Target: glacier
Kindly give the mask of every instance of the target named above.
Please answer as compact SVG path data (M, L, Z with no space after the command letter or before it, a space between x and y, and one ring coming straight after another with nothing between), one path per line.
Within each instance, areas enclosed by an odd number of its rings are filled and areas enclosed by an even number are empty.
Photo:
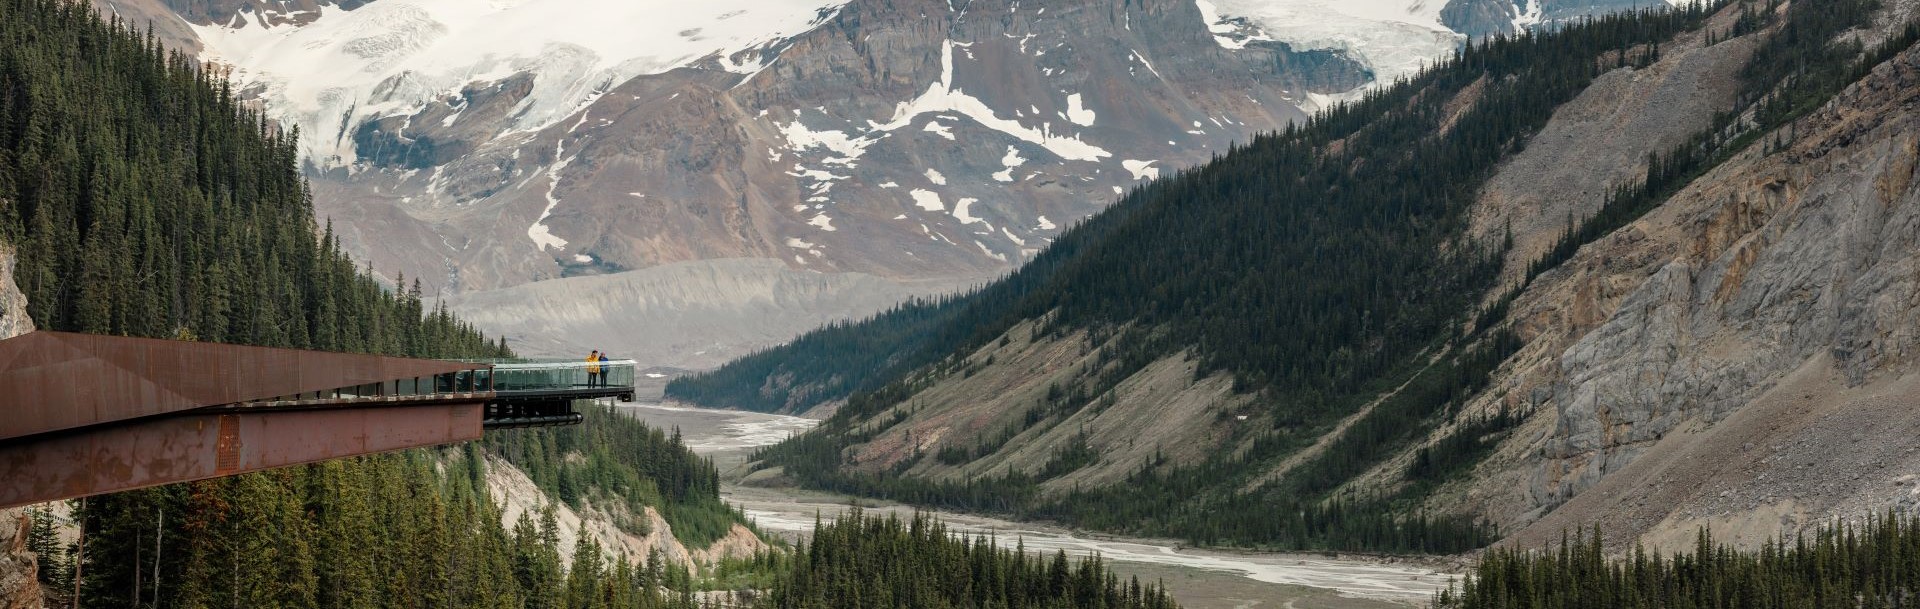
M697 3L672 0L387 0L348 10L328 5L306 25L269 25L263 15L243 13L227 24L190 25L203 43L202 59L229 67L237 89L258 89L272 117L303 127L302 153L322 167L351 165L356 159L349 131L363 120L412 112L469 84L489 82L524 72L534 74L534 89L518 109L507 133L539 130L571 116L598 94L639 75L658 73L714 56L729 70L748 73L769 64L775 44L815 28L836 13L849 0L705 0Z
M1371 69L1376 77L1372 86L1386 85L1418 73L1423 68L1452 53L1466 38L1443 23L1440 13L1448 0L1194 0L1206 25L1222 48L1243 49L1249 42L1262 40L1284 42L1296 50L1331 50L1345 52ZM1515 28L1529 27L1541 23L1541 0L1527 0L1516 5ZM1304 100L1310 111L1327 100ZM1662 0L1671 6L1698 0Z

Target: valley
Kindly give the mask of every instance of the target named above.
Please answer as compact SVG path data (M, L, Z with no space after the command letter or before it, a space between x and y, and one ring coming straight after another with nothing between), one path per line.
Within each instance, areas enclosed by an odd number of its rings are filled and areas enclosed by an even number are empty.
M756 476L924 505L1018 515L1117 534L1171 537L1206 546L1457 554L1489 545L1542 547L1568 531L1602 525L1611 550L1688 551L1698 530L1743 547L1820 532L1830 523L1912 511L1910 433L1913 300L1911 71L1917 3L1733 3L1685 15L1604 19L1550 36L1472 47L1458 60L1301 129L1255 141L1237 155L1135 192L1014 275L958 299L812 333L788 345L669 385L670 398L779 413L833 408L818 431L768 449ZM1830 468L1839 441L1861 446L1854 476ZM1448 144L1450 138L1503 142L1500 152ZM1726 451L1752 456L1752 466L1714 465ZM1515 67L1505 59L1568 58Z
M786 487L745 486L739 483L748 453L810 428L818 422L799 417L642 402L620 406L620 411L656 427L680 430L691 449L715 459L723 474L722 498L742 508L758 529L792 539L804 538L816 525L816 517L831 520L856 507L870 514L932 513L960 535L993 537L1008 545L1021 543L1031 552L1046 554L1060 549L1074 555L1101 555L1119 574L1164 582L1183 607L1200 609L1292 606L1303 609L1392 607L1422 604L1456 578L1435 570L1439 564L1412 560L1319 555L1243 553L1197 550L1169 540L1146 540L1094 535L1044 525L947 512Z
M865 318L908 298L937 298L980 285L1020 267L1069 228L1149 180L1196 166L1240 144L1412 75L1454 51L1462 40L1547 26L1666 0L1227 1L937 0L730 0L692 8L660 0L370 1L92 0L222 71L240 97L279 123L302 130L300 164L313 185L315 214L335 225L342 247L386 280L421 279L427 295L534 355L564 355L599 348L652 354L660 367L708 369L828 323Z
M39 419L0 436L0 466L41 476L0 514L0 609L183 607L573 609L1399 609L1906 607L1920 590L1920 0L714 0L0 0L0 341L0 420ZM253 360L198 359L201 352L255 352Z

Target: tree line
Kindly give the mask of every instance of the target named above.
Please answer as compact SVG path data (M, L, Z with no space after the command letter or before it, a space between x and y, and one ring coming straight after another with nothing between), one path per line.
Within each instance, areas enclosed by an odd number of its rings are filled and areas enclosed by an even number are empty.
M440 307L425 307L419 281L387 283L349 261L329 229L317 224L297 163L294 138L234 99L225 81L82 1L0 0L0 240L19 246L19 274L33 320L44 329L439 358L509 358L513 353ZM714 607L720 599L702 594L723 574L769 586L777 575L799 583L815 572L869 582L900 566L813 560L804 567L772 553L729 562L725 574L695 572L655 556L642 561L613 558L591 538L564 548L555 504L506 525L487 485L489 451L526 464L556 494L660 506L674 528L713 538L740 518L719 502L714 467L674 436L590 407L588 427L564 430L495 432L486 443L363 457L94 497L71 504L79 539L65 542L51 513L37 513L27 544L40 561L39 579L56 607L454 607L605 609ZM917 537L901 560L928 560L962 541ZM858 606L858 589L833 589L791 598L833 606ZM892 545L888 530L848 526L844 544ZM922 587L952 580L904 579L896 591L932 598ZM1053 607L1106 606L1052 595Z
M1650 608L1692 609L1885 608L1911 607L1920 601L1920 518L1887 514L1859 523L1834 523L1812 536L1770 541L1756 550L1741 550L1715 541L1704 528L1697 534L1694 550L1665 557L1636 546L1628 556L1608 558L1599 527L1541 551L1501 547L1488 551L1461 584L1438 594L1433 606L1444 609L1627 609Z
M1742 80L1736 110L1718 113L1711 125L1668 152L1650 154L1641 181L1616 186L1596 215L1577 222L1570 219L1565 231L1548 251L1529 265L1524 282L1503 296L1497 314L1532 280L1571 259L1578 249L1640 218L1686 186L1754 144L1764 142L1769 153L1788 144L1782 128L1815 109L1878 66L1920 41L1920 23L1909 23L1873 49L1866 49L1859 40L1842 38L1843 32L1869 24L1874 13L1882 8L1880 0L1835 0L1818 4L1804 3L1789 4L1782 19L1779 0L1740 3L1741 14L1723 38L1709 31L1709 40L1718 42L1779 29L1764 37L1741 73Z
M1740 14L1730 32L1705 32L1710 44L1756 35L1759 47L1743 71L1739 107L1674 151L1649 157L1645 181L1619 186L1596 217L1577 224L1526 274L1526 282L1571 257L1577 247L1619 228L1721 162L1814 108L1920 38L1920 28L1910 24L1870 50L1844 35L1882 8L1877 0L1800 3L1748 0L1588 19L1559 31L1470 44L1455 57L1410 80L1229 152L1208 165L1139 188L1109 210L1070 230L1030 267L972 294L830 329L672 388L691 398L765 393L769 386L847 387L846 378L865 378L834 417L814 431L759 455L807 485L955 508L1008 512L1108 530L1183 537L1201 543L1291 548L1447 552L1485 545L1498 533L1468 517L1422 514L1417 508L1435 487L1470 470L1522 416L1508 411L1471 418L1416 452L1402 478L1368 494L1343 488L1347 482L1419 441L1454 412L1520 344L1502 325L1524 282L1473 315L1461 314L1490 287L1493 264L1512 244L1461 242L1459 217L1492 169L1601 72L1657 62L1662 42L1699 28L1708 16L1731 4ZM940 463L958 466L983 457L1018 435L1104 401L1117 384L1155 359L1186 350L1200 360L1197 376L1227 371L1236 391L1257 395L1275 427L1249 439L1253 448L1179 468L1151 458L1123 483L1045 499L1037 489L1060 465L945 482L902 477L919 455L886 472L861 472L843 455L905 417L914 394L947 375L972 373L966 356L1026 319L1054 338L1085 330L1099 364L1031 408L1026 419L980 441L932 447ZM1307 447L1364 404L1389 395L1319 455L1290 470L1282 480L1241 492L1251 475ZM807 383L811 357L843 349L871 349L871 339L907 337L890 351L853 355L881 365L861 370L829 370L837 383ZM1445 115L1458 95L1474 82L1490 85L1463 115Z
M650 531L641 515L648 506L659 511L679 541L700 548L726 535L735 524L745 524L748 519L719 499L719 473L710 459L696 455L688 449L677 429L669 433L597 403L583 403L584 422L579 425L488 434L482 442L488 452L511 462L530 477L544 492L578 510L586 499L604 508L616 505L624 507L630 520L622 527L642 536Z
M1203 166L1140 187L1106 211L1066 232L1030 266L971 295L866 324L909 339L882 362L894 379L848 395L844 407L814 431L762 452L762 457L808 485L953 507L1015 512L1113 531L1175 536L1209 544L1306 549L1456 551L1489 543L1495 531L1471 518L1419 513L1420 489L1337 497L1345 483L1415 444L1454 412L1520 344L1510 331L1467 323L1476 304L1492 285L1510 243L1467 238L1465 215L1500 162L1521 149L1558 109L1604 72L1654 62L1660 43L1698 28L1719 5L1692 4L1668 10L1632 11L1588 19L1557 30L1475 42L1422 74L1233 149ZM966 480L932 481L853 469L844 450L890 426L919 389L969 368L964 356L1031 320L1041 338L1086 333L1100 363L1034 408L1044 426L1103 403L1118 384L1155 360L1182 354L1195 359L1197 377L1227 373L1241 394L1252 394L1269 424L1222 444L1253 446L1182 467L1149 461L1123 483L1042 498L1038 483L1088 459L1057 461L1053 471L1013 471ZM795 375L819 352L866 347L860 325L831 328L741 365L676 385L684 396L766 387L760 371L775 370L784 384L805 384ZM1371 402L1392 393L1325 451L1275 480L1244 490L1260 473L1306 448ZM1437 447L1458 471L1481 447L1458 441ZM952 465L981 456L979 446L935 448L934 456ZM901 329L916 320L935 325L916 333Z
M92 333L158 337L189 337L216 342L418 356L433 354L504 356L507 350L441 309L423 310L420 283L397 282L398 294L345 256L330 228L317 226L294 144L298 132L284 131L233 98L225 82L118 21L103 20L89 4L54 0L0 1L0 238L17 246L19 287L28 296L30 316L42 327Z
M1178 606L1160 586L1117 578L1098 555L1071 561L1062 550L1043 558L1027 551L1022 541L1009 548L993 538L971 538L951 533L943 524L921 513L906 521L894 516L869 516L856 510L835 522L816 525L812 539L794 552L793 567L776 580L763 607L782 609L892 609L897 607L1006 609L1037 608L1171 609Z

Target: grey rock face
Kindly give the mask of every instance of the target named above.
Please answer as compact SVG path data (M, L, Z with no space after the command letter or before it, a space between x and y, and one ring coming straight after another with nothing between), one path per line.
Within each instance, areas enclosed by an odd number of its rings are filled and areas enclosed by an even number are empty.
M42 604L42 594L36 579L37 569L34 556L26 547L29 518L25 508L0 509L0 609L38 609ZM26 311L26 297L18 290L13 274L17 260L12 248L0 242L0 339L10 338L34 331L34 326Z
M1563 22L1590 16L1599 15L1629 10L1652 9L1662 9L1671 6L1666 0L1532 0L1539 2L1543 17L1548 22Z
M159 0L183 19L195 24L226 24L244 16L249 16L264 23L275 24L306 23L317 17L317 11L324 6L333 6L349 10L368 4L374 0Z
M0 339L10 338L34 331L34 325L28 314L26 297L18 288L14 276L17 258L13 249L4 243L0 243Z
M1040 249L1056 231L1097 210L1143 178L1198 163L1255 134L1301 118L1309 94L1350 90L1370 78L1361 64L1337 52L1298 52L1272 41L1233 51L1216 44L1192 1L978 1L957 9L933 0L856 0L814 31L780 43L770 67L749 76L723 70L724 58L616 84L570 119L537 133L499 138L504 120L532 82L477 83L417 111L361 123L351 134L361 159L354 169L324 173L320 213L362 224L345 206L381 199L399 207L419 229L364 224L365 238L346 243L375 257L376 266L418 276L446 275L451 291L487 290L558 277L599 274L702 259L749 257L780 260L797 269L915 279L969 277L1004 271ZM564 250L541 250L525 233L537 221L568 243ZM386 259L370 242L409 238L428 235Z
M42 605L42 592L37 580L37 568L33 554L25 548L30 519L24 508L0 509L0 609L39 609Z
M702 260L752 258L777 261L796 271L950 283L1006 272L1046 246L1058 232L1109 204L1142 181L1200 163L1259 133L1277 130L1374 78L1366 63L1344 51L1298 49L1260 37L1218 38L1193 0L853 0L756 47L660 64L682 66L662 73L594 79L611 59L557 40L543 55L473 76L407 63L412 53L453 34L432 10L346 1L358 28L296 45L408 69L348 85L314 94L288 95L284 64L262 64L237 73L263 104L286 104L287 116L328 126L308 129L317 213L333 221L348 251L384 273L422 278L442 296L494 291L547 280L618 273ZM249 27L207 57L258 52L246 42L276 23L284 34L313 19L329 0L260 5L257 0L95 0L120 5L166 2L190 23L226 25L245 14ZM1456 0L1488 3L1487 14L1514 15L1510 0ZM679 38L698 42L699 30L685 30Z
M1521 27L1551 28L1588 17L1630 10L1667 8L1671 5L1664 0L1450 0L1441 12L1442 22L1455 31L1476 38L1516 34Z
M347 248L384 272L424 278L442 295L539 293L517 287L554 279L622 273L705 260L761 258L800 273L851 274L849 285L958 286L1004 272L1045 247L1057 232L1102 208L1141 181L1202 162L1237 142L1303 118L1311 96L1349 90L1369 82L1365 66L1340 52L1300 51L1269 41L1229 50L1215 41L1191 0L978 0L956 10L943 0L856 0L811 31L755 52L777 57L756 73L727 69L761 56L711 57L679 69L610 84L571 116L539 131L517 132L508 127L533 83L524 75L470 85L415 109L364 122L345 133L359 153L357 163L316 173L316 212L333 221ZM536 223L566 243L563 249L541 247L528 234ZM888 286L855 301L905 295ZM589 339L586 335L562 338L553 348ZM688 350L686 363L710 359ZM482 299L454 297L463 308ZM518 324L493 329L521 335ZM650 344L613 345L628 352Z
M1535 485L1536 500L1546 503L1575 494L1632 459L1637 451L1688 421L1721 421L1773 386L1783 375L1817 356L1828 356L1848 383L1859 384L1878 374L1909 369L1920 341L1920 193L1912 179L1920 159L1920 119L1895 109L1912 102L1920 77L1920 59L1910 54L1881 69L1876 78L1847 92L1828 109L1791 128L1783 137L1800 134L1787 152L1767 158L1751 152L1698 182L1672 201L1684 249L1627 296L1611 318L1566 350L1559 362L1563 377L1553 388L1559 421ZM1605 251L1618 243L1593 245Z
M1513 33L1520 9L1513 0L1451 0L1441 11L1442 22L1455 31L1477 38Z

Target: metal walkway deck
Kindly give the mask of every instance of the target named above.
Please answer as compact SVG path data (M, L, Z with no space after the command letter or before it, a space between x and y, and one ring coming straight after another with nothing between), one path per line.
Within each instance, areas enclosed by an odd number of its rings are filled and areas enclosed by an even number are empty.
M51 332L38 332L0 342L0 508L215 477L351 456L476 440L485 430L575 424L582 418L572 407L575 399L633 398L633 361L598 362L605 375L588 380L589 362L459 362Z
M612 398L631 402L634 398L635 361L616 360L590 364L584 361L519 361L493 363L488 381L495 397L489 401L484 421L486 429L573 424L580 422L583 416L571 409L574 400ZM599 375L588 375L593 368L599 370Z

